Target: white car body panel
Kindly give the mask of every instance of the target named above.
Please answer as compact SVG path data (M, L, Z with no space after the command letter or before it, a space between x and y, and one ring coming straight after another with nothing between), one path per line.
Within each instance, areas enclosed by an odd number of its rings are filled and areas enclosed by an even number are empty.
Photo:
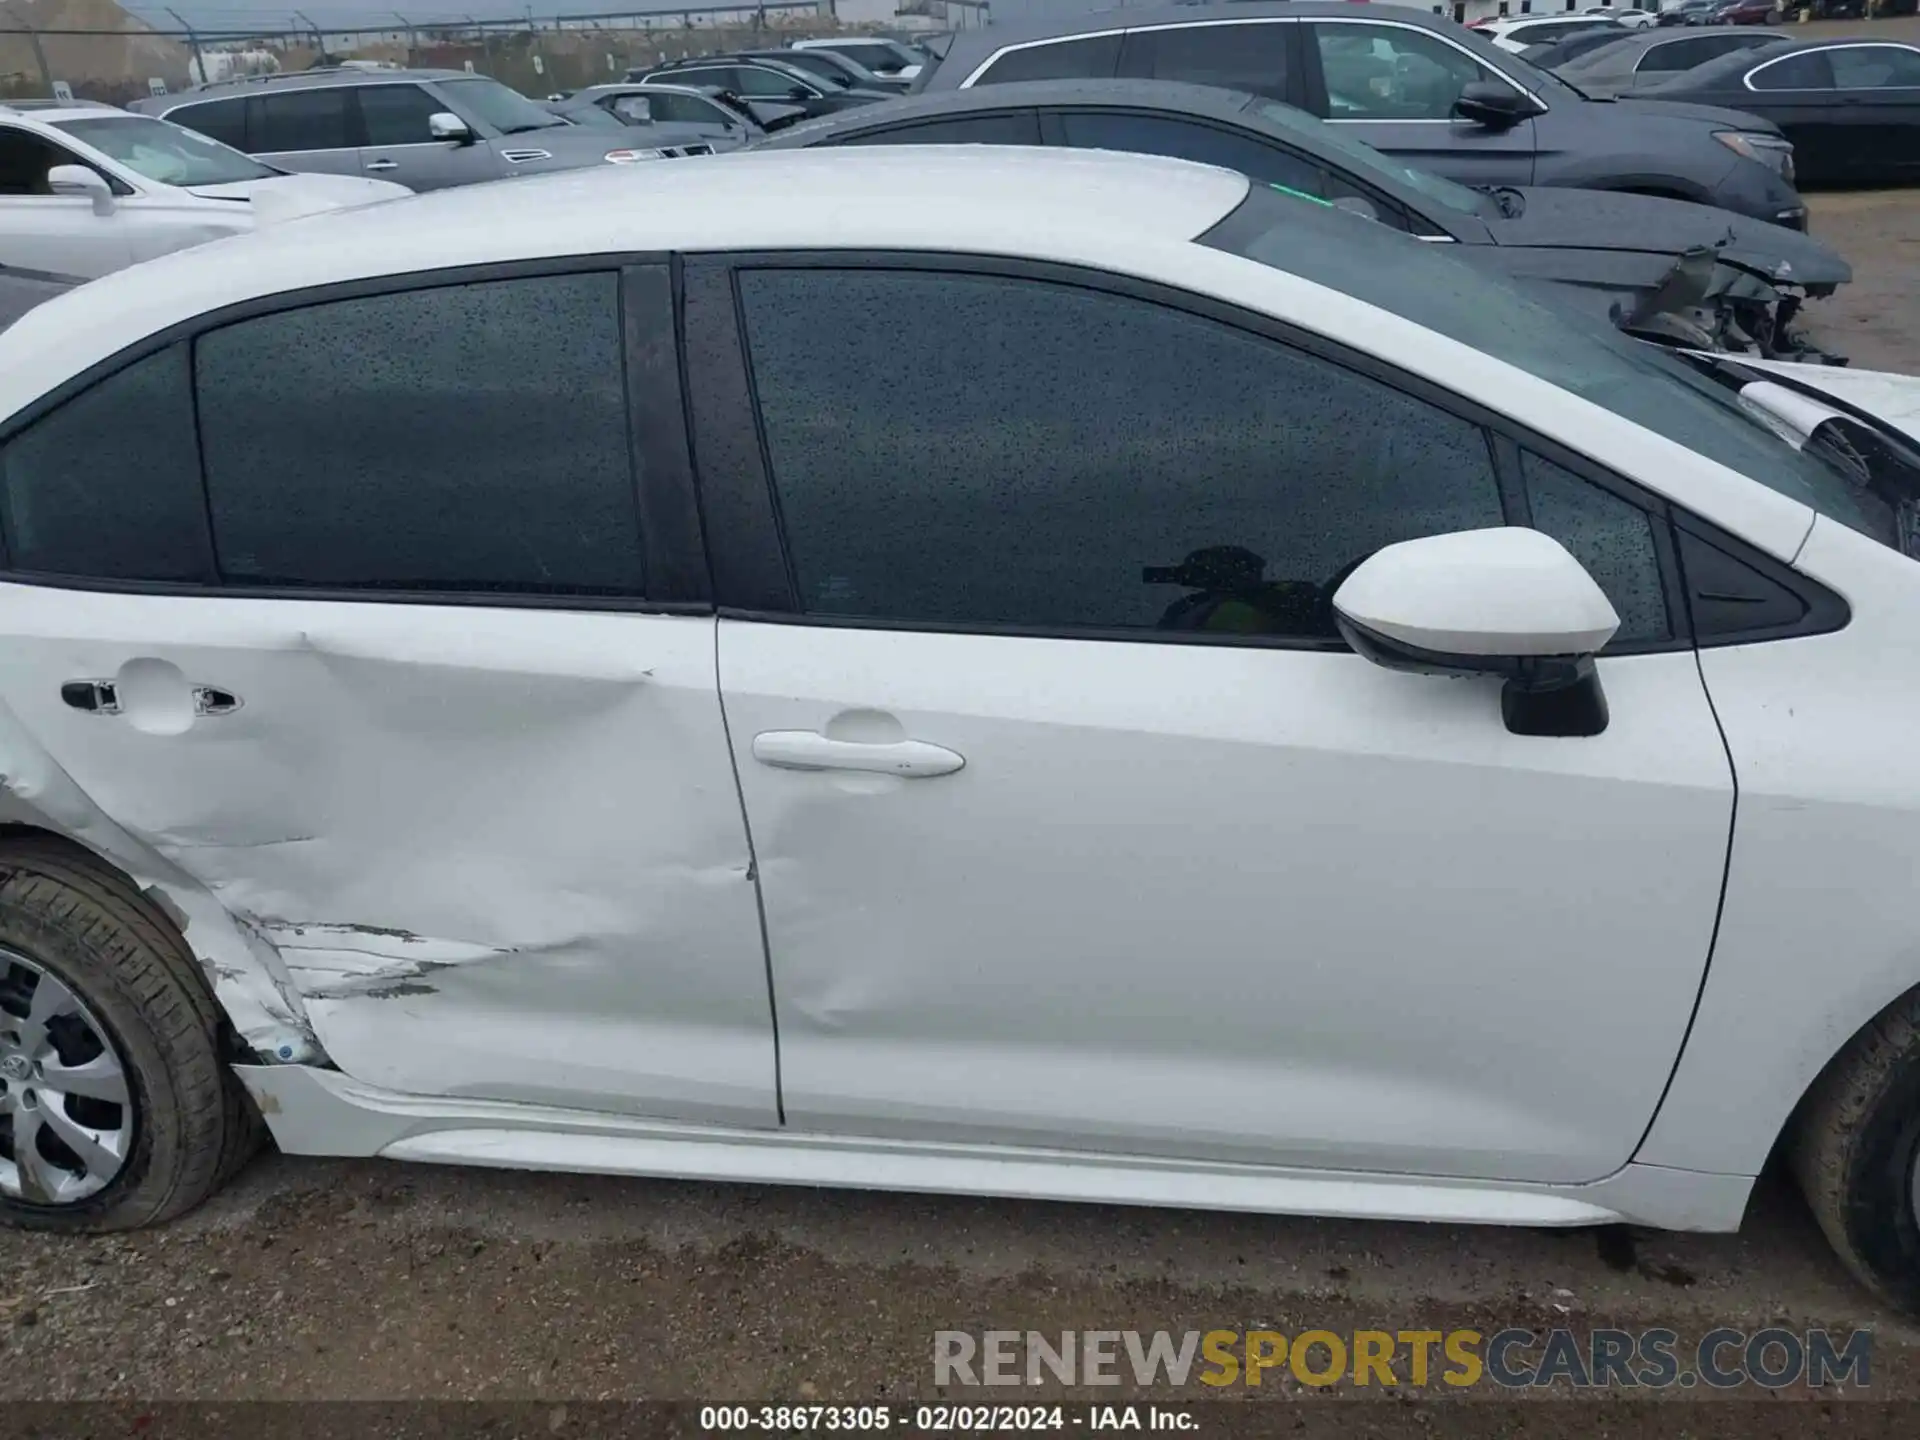
M153 856L193 878L271 948L320 1045L352 1073L393 1088L746 1124L776 1122L772 1042L758 914L714 682L713 621L700 618L547 610L139 595L0 584L0 643L8 657L12 719L42 740L54 766ZM61 702L62 682L95 673L120 684L124 716L80 715ZM236 714L189 729L191 684L215 685L241 698Z
M1838 632L1769 644L1704 648L1699 659L1741 780L1735 843L1718 942L1696 1022L1672 1088L1639 1158L1708 1171L1757 1163L1820 1068L1861 1025L1920 979L1920 932L1912 901L1920 864L1920 773L1892 758L1909 755L1920 690L1915 668L1920 606L1913 561L1824 517L1810 535L1797 566L1848 599L1854 619Z
M246 299L371 276L548 256L793 247L960 251L1084 264L1222 298L1347 343L1560 441L1837 589L1856 605L1849 629L1803 640L1602 659L1612 725L1577 742L1508 734L1493 683L1395 673L1342 653L976 636L608 612L123 594L0 584L0 634L13 676L0 696L0 816L59 829L108 856L176 909L240 1035L278 1063L242 1072L287 1148L500 1164L1359 1214L1730 1227L1794 1097L1851 1031L1920 973L1904 902L1914 865L1912 785L1886 777L1911 708L1884 699L1913 631L1912 561L1821 520L1809 508L1534 376L1298 277L1193 243L1247 193L1238 174L1138 156L931 147L737 154L686 165L560 173L301 219L105 278L38 307L0 335L0 415L10 415L146 335ZM932 781L761 764L754 742L773 730L919 741L953 750L965 765ZM297 698L295 721L228 716L223 749L176 725L181 684ZM81 673L124 677L136 709L113 724L60 706L59 683ZM1424 877L1418 913L1382 901L1406 874ZM1733 880L1708 964L1732 815ZM777 1005L785 1123L776 1097L770 999ZM1808 856L1845 882L1806 894ZM347 1077L297 1064L324 1049Z
M1725 756L1691 654L1624 657L1606 669L1614 723L1590 742L1511 736L1499 722L1498 684L1390 672L1351 654L721 622L721 684L761 873L788 1122L803 1128L1415 1173L1587 1182L1628 1160L1672 1067L1709 947L1733 797ZM864 724L959 752L966 769L931 782L773 769L745 749L763 731L860 731ZM1416 907L1389 899L1404 876L1423 899ZM1542 815L1560 817L1543 846Z
M1633 1163L1592 1186L1546 1186L1153 1159L1072 1151L836 1137L789 1131L740 1131L486 1102L451 1103L380 1091L335 1072L296 1065L234 1067L271 1122L277 1142L286 1153L363 1156L493 1167L776 1184L825 1185L952 1194L1364 1218L1567 1227L1624 1221L1678 1230L1725 1230L1737 1227L1750 1193L1751 1180Z
M0 124L39 135L116 179L133 193L116 196L111 214L97 214L88 198L64 196L0 196L0 264L65 274L90 280L167 253L254 229L256 225L316 212L398 198L413 193L404 186L360 177L289 175L223 185L180 187L151 180L51 122L64 119L101 117L101 110L0 112Z

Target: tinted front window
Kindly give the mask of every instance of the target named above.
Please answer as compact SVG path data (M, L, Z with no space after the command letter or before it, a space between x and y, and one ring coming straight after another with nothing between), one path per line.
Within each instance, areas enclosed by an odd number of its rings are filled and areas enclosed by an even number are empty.
M853 82L852 74L844 67L822 54L794 50L784 62L835 88L849 88Z
M337 301L236 323L201 337L196 346L196 378L207 488L220 567L230 582L426 590L625 594L641 589L636 493L629 452L616 275L595 273L460 285Z
M272 93L254 98L256 109L249 131L251 149L259 153L274 153L342 149L356 146L350 114L351 90L343 87Z
M1899 46L1853 46L1832 50L1828 56L1837 87L1843 89L1875 89L1920 87L1920 53Z
M453 105L455 111L464 117L473 117L503 135L512 135L565 124L558 117L542 109L524 96L497 81L482 77L436 82Z
M1485 437L1476 427L1392 389L1261 337L1141 300L1031 280L918 272L766 270L740 277L752 366L787 541L804 608L813 613L941 624L1333 637L1330 594L1351 567L1383 543L1503 522Z
M790 98L796 90L811 96L831 87L824 81L815 82L803 79L800 75L759 66L743 65L733 71L735 87L740 95L762 98Z
M1608 596L1622 622L1614 637L1615 644L1670 639L1671 633L1651 518L1645 511L1529 451L1522 456L1522 468L1534 527L1555 538L1578 560Z
M1005 52L993 61L975 84L1054 79L1111 78L1115 73L1121 46L1121 35L1111 34L1033 45Z
M1180 81L1246 91L1278 99L1289 98L1289 38L1295 31L1291 24L1250 23L1194 26L1131 32L1123 45L1120 74L1130 77Z
M1266 121L1296 132L1315 147L1333 151L1358 177L1407 187L1458 212L1475 215L1486 214L1487 205L1483 197L1464 186L1427 171L1408 166L1364 143L1349 129L1328 124L1295 107L1260 101L1251 108Z
M1066 112L1060 118L1068 146L1152 154L1198 161L1233 169L1265 183L1277 183L1326 199L1321 166L1248 136L1201 123L1154 115L1119 113Z
M1763 65L1749 73L1747 83L1757 90L1821 90L1833 88L1835 81L1827 53L1823 51L1810 51L1789 56Z
M996 114L972 115L852 136L836 143L847 145L904 144L959 144L1038 145L1040 141L1037 121L1031 110Z
M1389 231L1333 209L1286 200L1270 191L1253 190L1235 213L1201 241L1347 293L1563 388L1887 544L1898 546L1880 505L1845 473L1780 438L1775 429L1697 367L1658 346L1635 340L1576 309L1547 305L1438 246L1409 244Z
M177 344L113 374L60 406L0 447L0 485L3 489L6 539L14 569L95 578L188 581L210 578L187 349Z
M653 119L666 122L717 125L737 122L737 118L699 97L665 93L640 97L649 110Z
M246 130L246 102L244 98L231 98L178 107L168 112L165 118L238 150L246 151L256 147L250 146Z
M149 117L126 115L54 122L57 127L150 180L167 185L183 187L216 185L268 178L278 172L221 143L196 132Z
M368 144L373 146L406 145L434 143L429 122L432 115L445 112L446 106L419 86L398 84L362 87L358 94Z
M1328 96L1329 119L1392 120L1448 120L1465 85L1478 82L1505 84L1472 57L1430 33L1406 27L1340 23L1312 25Z
M1771 36L1759 40L1737 35L1707 35L1687 38L1651 48L1642 56L1636 68L1636 73L1673 73L1687 70L1732 51L1751 47L1757 43L1775 43Z

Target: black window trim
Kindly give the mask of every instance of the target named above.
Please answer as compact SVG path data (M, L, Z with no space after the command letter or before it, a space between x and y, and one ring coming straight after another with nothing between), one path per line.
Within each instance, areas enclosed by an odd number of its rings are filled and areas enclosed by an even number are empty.
M899 121L882 120L865 125L851 124L835 131L821 143L825 146L837 146L855 143L869 137L883 135L910 135L915 131L939 128L980 120L1017 118L1026 124L1032 139L1009 143L1041 148L1051 143L1045 135L1045 116L1031 104L1016 104L997 109L971 109L930 116L915 116ZM955 143L985 143L963 141Z
M458 591L127 580L15 569L4 537L0 537L0 583L113 593L496 608L709 614L713 611L680 391L680 366L674 362L677 328L672 256L664 252L611 252L392 273L261 296L212 310L148 335L56 386L0 425L0 447L63 403L143 359L232 324L342 300L467 284L593 272L616 272L629 423L647 594L634 596L544 595L502 590ZM206 502L205 468L201 465L202 500ZM198 438L198 388L193 397Z
M716 608L722 618L811 626L1133 643L1198 644L1340 653L1349 647L1336 638L1269 637L1144 630L894 620L802 613L751 375L738 275L753 269L913 270L1032 279L1143 300L1229 325L1373 379L1478 427L1487 439L1507 525L1530 520L1519 456L1524 448L1649 514L1671 633L1668 639L1622 643L1603 652L1609 658L1820 633L1841 628L1848 620L1844 602L1808 577L1554 440L1453 392L1317 333L1203 295L1136 278L1054 262L920 251L813 251L691 252L687 257L686 350L697 483L708 528ZM1674 525L1682 525L1801 597L1808 609L1804 620L1792 629L1696 635L1677 553Z

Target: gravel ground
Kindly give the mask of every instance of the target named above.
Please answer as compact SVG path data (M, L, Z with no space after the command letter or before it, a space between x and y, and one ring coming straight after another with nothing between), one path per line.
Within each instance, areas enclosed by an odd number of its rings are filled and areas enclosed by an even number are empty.
M1701 1236L1372 1224L502 1173L267 1156L204 1210L160 1231L92 1241L0 1232L0 1435L441 1434L698 1433L698 1414L596 1409L595 1400L663 1399L862 1403L935 1399L931 1338L936 1329L1300 1329L1668 1326L1693 1339L1713 1326L1875 1327L1872 1381L1864 1396L1741 1390L1739 1399L1626 1402L1618 1394L1508 1406L1476 1398L1339 1404L1370 1392L1267 1384L1258 1397L1311 1404L1218 1406L1200 1414L1200 1433L1743 1435L1914 1433L1920 1409L1883 1402L1920 1398L1920 1329L1885 1314L1839 1271L1796 1196L1776 1178L1763 1180L1741 1235ZM1861 366L1920 372L1920 192L1814 196L1815 228L1856 264L1855 285L1813 312L1817 330ZM538 1402L515 1410L276 1408L174 1411L160 1401L422 1401L453 1399ZM1060 1391L1050 1383L1014 1398L1116 1401L1133 1391ZM118 1400L123 1408L23 1403ZM1004 1401L1004 1390L949 1397Z

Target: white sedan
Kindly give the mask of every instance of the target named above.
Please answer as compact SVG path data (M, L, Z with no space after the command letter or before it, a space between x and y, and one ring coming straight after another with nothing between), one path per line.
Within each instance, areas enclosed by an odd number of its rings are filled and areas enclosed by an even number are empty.
M1783 1133L1824 1226L1857 1274L1899 1306L1920 1308L1915 1170L1920 1121L1920 768L1913 744L1918 380L1678 356L1547 310L1439 247L1210 166L1106 152L886 147L769 153L533 179L293 222L80 287L0 333L0 775L0 1218L70 1229L139 1226L191 1207L246 1155L251 1102L284 1150L445 1162L1428 1220L1731 1229Z
M170 122L95 105L13 109L0 102L0 265L91 278L181 248L252 229L256 223L319 210L370 203L411 194L407 187L370 178L286 173Z

